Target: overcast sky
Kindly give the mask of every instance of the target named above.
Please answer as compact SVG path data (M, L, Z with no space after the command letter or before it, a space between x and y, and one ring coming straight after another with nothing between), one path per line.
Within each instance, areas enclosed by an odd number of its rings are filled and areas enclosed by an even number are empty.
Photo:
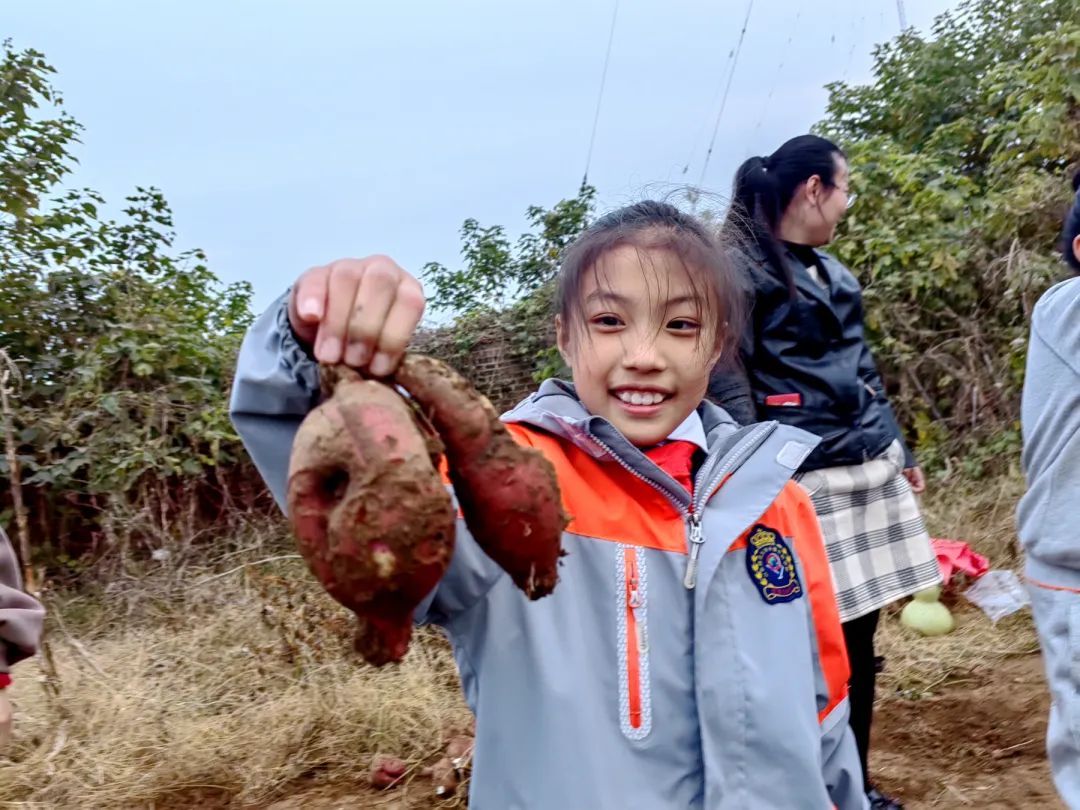
M457 262L461 221L468 217L506 226L516 237L529 204L549 205L575 193L584 172L614 0L368 2L364 0L189 0L151 3L144 0L0 1L0 36L44 52L56 68L68 110L86 127L73 184L91 186L116 203L137 185L158 185L174 208L179 248L202 247L221 279L252 281L259 311L308 265L384 251L415 272L427 261ZM747 6L742 0L621 0L589 177L605 209L699 179ZM747 155L769 153L786 138L806 130L823 115L827 81L868 79L873 46L900 31L896 0L755 0L704 186L726 194L735 168ZM955 1L905 0L908 23L922 30Z

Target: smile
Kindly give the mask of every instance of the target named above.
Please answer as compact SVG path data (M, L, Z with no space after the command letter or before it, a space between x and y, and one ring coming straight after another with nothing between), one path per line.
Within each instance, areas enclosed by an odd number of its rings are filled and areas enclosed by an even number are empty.
M668 394L653 390L645 390L623 389L612 392L614 396L627 405L648 407L658 405L668 398Z

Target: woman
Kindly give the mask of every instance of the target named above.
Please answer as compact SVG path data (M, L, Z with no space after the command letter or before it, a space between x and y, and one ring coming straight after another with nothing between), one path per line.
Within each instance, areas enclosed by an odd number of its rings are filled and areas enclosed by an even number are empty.
M1080 276L1059 283L1042 295L1033 313L1022 402L1023 462L1028 487L1018 509L1018 533L1027 555L1026 574L1053 702L1050 712L1047 746L1057 790L1069 808L1080 808L1080 675L1075 665L1080 653L1080 548L1074 529L1080 497ZM1061 254L1074 274L1080 275L1080 172L1074 178L1075 201L1065 220L1061 237Z
M723 227L752 290L752 317L741 344L742 371L714 375L709 395L741 423L775 419L821 436L821 443L800 469L799 481L811 495L824 532L851 668L851 720L872 808L894 810L902 805L872 788L866 772L876 673L874 637L882 607L939 582L937 562L914 495L925 490L924 476L905 446L864 336L860 286L850 271L819 248L829 243L851 202L846 157L836 145L818 136L804 135L788 141L769 157L748 159L736 173L733 203Z

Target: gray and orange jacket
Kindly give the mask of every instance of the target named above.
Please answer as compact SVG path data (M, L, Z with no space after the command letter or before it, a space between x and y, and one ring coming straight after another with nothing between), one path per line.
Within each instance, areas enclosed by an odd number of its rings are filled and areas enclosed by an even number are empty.
M475 713L477 732L470 805L477 810L611 810L681 808L700 810L856 810L867 806L848 716L846 655L828 565L813 507L791 477L817 441L807 433L771 422L740 428L719 408L705 403L699 411L710 449L696 476L694 498L605 421L586 412L567 383L551 381L504 417L517 440L541 450L556 468L569 523L558 585L553 594L532 604L476 545L461 521L451 568L415 614L417 621L442 625L452 641L467 701ZM290 332L282 299L249 331L242 349L231 403L233 422L279 503L284 503L288 460L295 429L318 399L317 369Z

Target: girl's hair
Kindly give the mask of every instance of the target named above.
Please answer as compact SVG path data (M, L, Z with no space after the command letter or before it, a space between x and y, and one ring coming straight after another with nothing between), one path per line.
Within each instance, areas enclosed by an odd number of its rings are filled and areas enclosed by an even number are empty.
M1076 272L1080 273L1080 261L1077 257L1073 248L1074 241L1080 234L1080 170L1073 177L1073 188L1075 195L1072 208L1065 219L1061 235L1061 249L1063 257L1070 267Z
M555 310L568 327L584 324L584 314L581 289L587 272L601 275L600 263L606 254L620 247L629 246L637 249L643 266L650 261L648 252L664 251L677 258L689 276L696 302L697 316L704 326L715 326L714 343L704 347L711 353L720 353L722 362L737 356L736 348L746 315L746 290L739 272L728 257L719 240L701 221L668 203L648 200L610 212L593 223L566 249L560 269L555 300Z
M735 177L732 200L723 228L724 235L742 247L758 247L772 266L782 271L789 287L793 289L793 277L779 243L779 228L782 217L799 187L816 174L825 186L834 187L838 167L836 158L845 159L844 153L837 145L822 137L808 134L791 138L768 157L751 157L740 166Z

